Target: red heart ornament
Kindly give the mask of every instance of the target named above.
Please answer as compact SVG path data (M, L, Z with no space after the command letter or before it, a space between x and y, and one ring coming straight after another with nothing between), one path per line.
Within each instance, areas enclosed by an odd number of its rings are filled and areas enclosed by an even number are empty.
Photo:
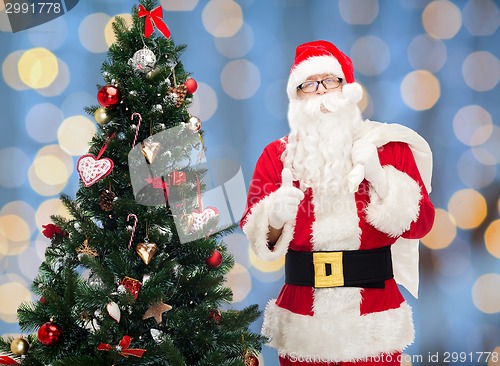
M219 214L217 208L213 207L207 207L207 208L201 211L195 211L197 210L192 211L192 215L194 219L194 221L191 227L191 231L194 232L199 230L211 219L218 216Z
M85 187L88 187L110 174L114 166L113 162L110 158L96 159L92 154L87 154L80 157L77 163L77 170L80 177Z

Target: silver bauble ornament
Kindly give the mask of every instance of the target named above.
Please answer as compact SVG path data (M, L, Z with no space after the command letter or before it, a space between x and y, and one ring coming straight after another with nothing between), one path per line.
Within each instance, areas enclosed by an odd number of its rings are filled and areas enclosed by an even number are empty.
M192 131L199 131L201 128L201 122L199 118L195 116L191 116L189 119L188 124L189 129Z
M128 64L133 67L134 70L146 74L154 69L157 60L155 55L152 51L147 48L143 48L135 52L132 58L129 59Z

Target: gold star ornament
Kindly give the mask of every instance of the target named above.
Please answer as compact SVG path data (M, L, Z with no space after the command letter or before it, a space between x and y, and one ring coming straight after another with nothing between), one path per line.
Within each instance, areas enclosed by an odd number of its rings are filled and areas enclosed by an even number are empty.
M76 249L76 251L78 254L87 255L93 257L97 257L98 255L98 253L94 250L91 249L89 245L89 240L87 239L85 239L83 243Z
M171 310L172 306L169 305L162 302L159 302L152 304L144 314L143 316L143 320L154 317L158 325L159 324L160 324L162 320L162 315L163 313Z

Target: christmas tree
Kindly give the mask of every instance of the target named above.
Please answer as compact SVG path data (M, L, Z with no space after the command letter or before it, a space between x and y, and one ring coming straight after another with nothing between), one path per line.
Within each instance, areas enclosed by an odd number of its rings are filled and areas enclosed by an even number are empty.
M214 207L202 208L202 194L206 188L204 181L207 169L203 162L204 143L200 120L187 111L197 84L183 68L180 57L185 46L176 46L162 17L162 10L155 0L143 0L132 12L133 25L129 27L122 18L117 17L113 25L117 41L109 48L107 60L102 65L103 85L98 85L98 105L87 107L86 112L94 116L100 128L90 143L89 153L79 159L76 166L82 183L74 200L64 194L61 199L71 215L70 219L54 216L42 233L52 240L31 288L40 301L22 304L17 311L22 332L33 333L25 338L0 339L0 364L19 364L33 366L86 365L256 365L263 338L249 330L249 325L261 315L256 305L240 310L229 309L232 291L224 286L225 277L234 263L221 238L235 227L218 227L218 210Z

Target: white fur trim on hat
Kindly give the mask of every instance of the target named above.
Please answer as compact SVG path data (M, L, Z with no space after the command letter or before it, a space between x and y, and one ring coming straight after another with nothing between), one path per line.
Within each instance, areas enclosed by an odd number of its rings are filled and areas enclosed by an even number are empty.
M297 98L297 86L304 82L309 77L312 75L327 73L332 74L340 78L345 79L341 66L337 59L331 56L313 56L303 61L293 68L290 74L287 86L287 92L290 99L294 99Z

